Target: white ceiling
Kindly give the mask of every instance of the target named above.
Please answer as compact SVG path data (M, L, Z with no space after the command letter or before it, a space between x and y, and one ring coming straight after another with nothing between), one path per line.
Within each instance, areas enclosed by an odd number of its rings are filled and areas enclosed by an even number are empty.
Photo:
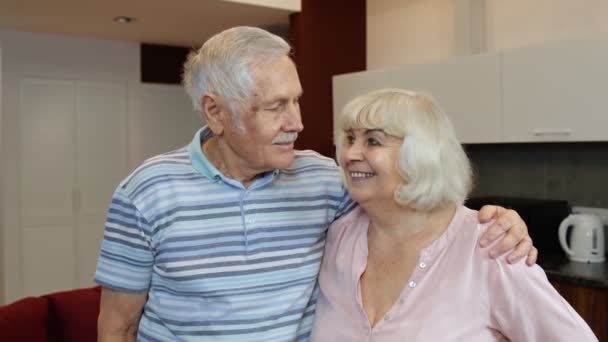
M266 6L247 4L255 1L188 0L10 0L0 0L0 29L63 34L117 40L184 46L198 46L213 34L231 26L246 25L263 27L284 36L289 28L289 14L299 10L299 0L296 6L278 6L279 1L257 0L257 2ZM120 24L113 21L116 16L128 16L136 18L135 22L128 24ZM283 1L282 4L295 4L295 1Z

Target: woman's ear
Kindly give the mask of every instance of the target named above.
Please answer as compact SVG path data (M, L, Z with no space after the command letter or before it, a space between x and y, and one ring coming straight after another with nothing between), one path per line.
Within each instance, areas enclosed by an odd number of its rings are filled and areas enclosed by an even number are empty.
M216 94L205 93L201 98L201 109L202 115L206 122L209 127L216 136L222 136L225 126L225 112L222 108L218 98Z

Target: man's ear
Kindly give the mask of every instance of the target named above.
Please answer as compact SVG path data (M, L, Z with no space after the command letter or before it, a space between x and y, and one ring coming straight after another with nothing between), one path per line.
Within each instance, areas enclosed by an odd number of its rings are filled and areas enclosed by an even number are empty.
M205 93L201 98L201 110L203 117L207 123L209 127L216 136L222 136L225 126L225 119L224 115L226 114L225 110L222 108L221 104L217 95L208 93Z

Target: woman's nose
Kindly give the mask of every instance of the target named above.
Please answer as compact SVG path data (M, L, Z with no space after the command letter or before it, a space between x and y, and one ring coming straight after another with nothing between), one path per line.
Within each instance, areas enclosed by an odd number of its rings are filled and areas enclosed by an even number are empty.
M362 160L363 158L363 151L360 145L362 144L354 143L353 144L345 147L346 151L346 156L348 160L354 160L352 161Z

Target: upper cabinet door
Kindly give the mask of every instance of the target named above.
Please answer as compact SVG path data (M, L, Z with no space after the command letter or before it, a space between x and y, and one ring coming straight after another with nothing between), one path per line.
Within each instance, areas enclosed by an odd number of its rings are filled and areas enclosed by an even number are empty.
M372 71L336 76L333 81L334 97L334 119L345 103L354 97L375 89L394 87L426 92L434 97L453 123L459 140L463 143L483 143L499 141L501 136L500 115L500 54L489 54L450 59L446 62L408 66L395 69Z
M608 38L602 37L584 40L559 42L507 51L503 52L502 72L503 100L503 136L505 142L562 141L595 141L608 140Z

